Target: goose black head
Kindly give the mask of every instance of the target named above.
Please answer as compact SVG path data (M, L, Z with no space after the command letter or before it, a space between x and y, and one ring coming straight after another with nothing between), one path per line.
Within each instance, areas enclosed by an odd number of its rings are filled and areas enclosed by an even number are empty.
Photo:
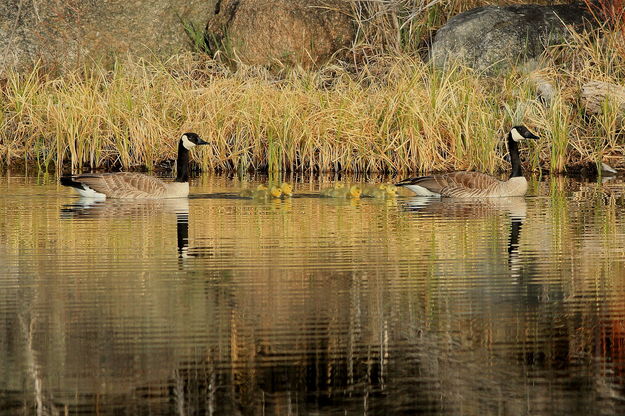
M511 129L510 134L512 139L516 142L526 139L531 139L535 140L539 139L539 137L535 135L526 128L525 126L519 125L520 126L515 126Z
M180 140L185 149L189 150L197 145L207 145L208 143L200 138L196 133L189 132L184 134L183 134Z

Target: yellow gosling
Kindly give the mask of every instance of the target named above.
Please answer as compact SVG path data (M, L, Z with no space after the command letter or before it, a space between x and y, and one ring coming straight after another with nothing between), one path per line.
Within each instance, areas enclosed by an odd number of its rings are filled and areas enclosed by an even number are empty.
M384 184L366 184L362 186L362 196L378 198L384 198L386 193L385 186Z
M362 193L362 189L360 186L356 185L352 185L349 189L346 195L348 199L349 198L360 198L360 197Z
M261 189L254 191L253 197L254 199L265 200L273 198L273 194L275 193L279 193L279 187L278 189L277 187L278 191L275 191L275 187L269 188L264 187L266 188L265 189Z
M285 197L291 197L293 194L293 188L291 184L287 183L282 183L280 186L280 188L282 192L282 196Z
M397 195L397 187L391 184L385 184L385 189L387 198L388 197L396 197Z
M374 198L384 199L387 195L385 190L383 189L381 189L377 188L379 189L375 189L371 192L366 195L366 196L370 196Z
M396 197L397 193L397 189L394 185L382 183L383 184L367 184L363 186L362 192L362 196L384 199L388 198L392 198Z
M282 190L276 186L271 186L269 189L265 186L259 186L253 193L252 198L260 200L265 200L277 198L280 198L282 194Z
M279 198L282 196L283 192L281 188L276 186L272 186L269 191L269 195L274 198Z

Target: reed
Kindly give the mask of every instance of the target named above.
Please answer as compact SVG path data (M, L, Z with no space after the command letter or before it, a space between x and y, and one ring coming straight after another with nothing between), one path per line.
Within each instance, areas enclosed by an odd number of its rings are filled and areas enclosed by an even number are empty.
M604 31L600 36L576 38L548 52L539 70L516 70L489 80L459 66L442 73L417 57L399 51L393 55L377 55L375 62L364 63L355 71L351 65L330 64L316 70L289 69L277 74L262 69L239 65L236 70L202 54L182 54L163 62L128 58L119 60L111 70L93 63L56 79L37 67L27 74L8 73L0 91L0 160L7 166L21 161L47 169L78 171L87 168L155 169L174 161L177 137L184 131L196 131L211 144L195 156L198 167L211 171L384 172L397 173L476 169L493 173L507 168L503 135L514 124L526 124L544 138L528 155L530 168L561 171L575 165L600 162L601 158L624 153L625 143L617 110L607 102L603 117L585 118L578 96L582 83L597 79L621 84L625 78L623 58L614 46L620 42L619 32ZM537 98L536 73L554 85L555 96L548 106Z
M495 5L501 5L502 1L494 0L350 0L352 4L353 14L359 24L359 36L355 48L359 57L367 60L371 58L375 59L379 53L391 53L406 52L419 54L430 41L436 29L443 25L449 18L463 12L480 6ZM554 0L507 0L505 4L554 4Z

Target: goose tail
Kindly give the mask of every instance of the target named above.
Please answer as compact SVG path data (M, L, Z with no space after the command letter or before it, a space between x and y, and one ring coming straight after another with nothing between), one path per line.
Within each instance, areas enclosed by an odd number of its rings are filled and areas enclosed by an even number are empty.
M64 186L71 187L79 189L84 189L83 184L80 182L75 181L73 177L69 176L64 176L60 178L60 184Z
M96 191L86 184L75 180L74 177L69 176L65 176L60 178L61 185L69 187L74 188L76 192L83 197L88 198L106 199L106 194L101 193Z
M431 177L410 177L412 178L407 178L400 181L394 184L396 186L403 186L414 185L421 181L425 179L429 179Z

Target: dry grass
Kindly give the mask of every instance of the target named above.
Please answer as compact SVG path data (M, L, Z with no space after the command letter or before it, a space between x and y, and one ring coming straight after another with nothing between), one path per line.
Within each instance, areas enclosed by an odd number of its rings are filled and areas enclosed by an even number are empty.
M276 75L259 68L241 66L235 71L200 54L179 55L164 63L132 59L121 60L111 71L94 64L58 78L51 78L37 68L25 76L10 72L0 90L0 161L7 165L23 160L37 163L42 170L55 167L59 173L65 165L75 171L85 168L155 168L161 162L175 158L176 140L183 131L195 131L212 144L195 155L202 168L215 171L234 170L382 172L419 172L474 168L492 173L507 167L502 136L514 124L523 123L536 130L544 139L526 153L531 167L560 171L577 164L597 163L607 157L611 165L620 165L615 156L622 155L625 145L617 111L608 107L602 116L585 117L578 97L582 84L593 79L623 84L625 63L616 46L623 42L620 31L607 31L600 37L581 36L567 44L549 50L538 70L519 70L487 80L460 66L443 74L416 57L397 50L394 54L380 55L359 67L329 65L316 71L292 70ZM537 78L552 85L554 93L550 107L537 98Z
M434 32L451 17L468 10L481 6L511 4L548 4L569 3L565 0L509 0L505 1L497 0L351 0L353 7L354 14L359 24L360 30L359 42L357 46L358 54L363 54L365 59L371 56L375 58L379 53L418 53L429 43Z

